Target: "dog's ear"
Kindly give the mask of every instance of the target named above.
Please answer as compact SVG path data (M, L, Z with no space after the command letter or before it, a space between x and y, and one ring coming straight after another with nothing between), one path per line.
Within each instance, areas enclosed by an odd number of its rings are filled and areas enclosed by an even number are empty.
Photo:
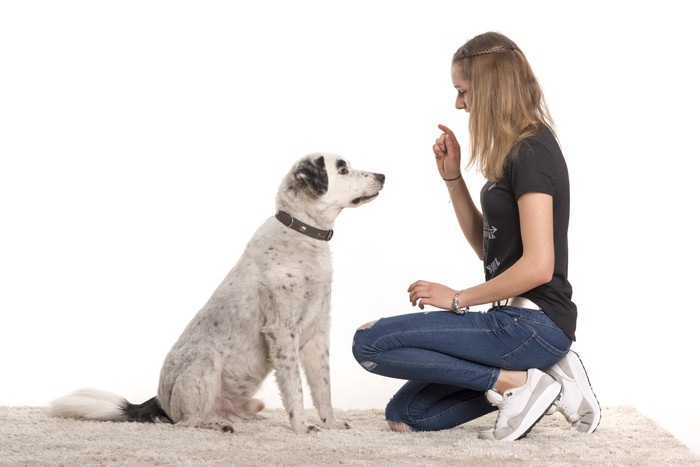
M293 177L294 181L297 186L306 186L317 196L322 196L328 191L329 181L325 166L324 156L320 156L314 160L306 159L299 163L294 172Z

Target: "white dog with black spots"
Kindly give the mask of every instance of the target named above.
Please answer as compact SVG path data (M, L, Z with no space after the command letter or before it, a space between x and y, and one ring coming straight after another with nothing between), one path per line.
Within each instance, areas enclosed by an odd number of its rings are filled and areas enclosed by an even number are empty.
M329 338L332 267L328 241L332 236L334 221L343 209L361 205L375 198L384 185L385 175L353 169L344 159L330 153L314 153L299 160L282 181L276 199L277 214L264 222L251 239L240 259L201 310L197 313L168 353L162 366L157 396L137 406L112 393L90 389L81 390L51 402L51 410L55 416L114 421L167 422L184 426L233 431L236 418L251 418L264 408L263 403L253 397L268 374L274 369L282 400L294 432L299 433L319 429L317 425L308 423L304 416L301 370L303 368L322 426L331 429L350 428L347 424L335 418L331 401L329 361Z

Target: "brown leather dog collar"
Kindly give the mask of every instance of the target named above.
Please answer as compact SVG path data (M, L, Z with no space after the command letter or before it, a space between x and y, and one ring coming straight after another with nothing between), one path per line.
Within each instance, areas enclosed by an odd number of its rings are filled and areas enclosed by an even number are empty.
M278 210L275 215L275 216L283 225L307 236L314 239L328 241L332 238L334 232L332 229L328 230L322 230L311 226L293 217L285 211Z

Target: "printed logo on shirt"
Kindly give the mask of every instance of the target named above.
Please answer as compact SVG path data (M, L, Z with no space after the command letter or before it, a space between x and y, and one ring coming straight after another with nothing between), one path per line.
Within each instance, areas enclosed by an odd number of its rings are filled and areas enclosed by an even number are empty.
M490 264L486 266L486 268L491 276L493 276L498 269L500 265L500 261L496 257Z
M484 237L487 239L491 240L496 238L495 233L498 229L492 226L491 227L485 226L484 229Z

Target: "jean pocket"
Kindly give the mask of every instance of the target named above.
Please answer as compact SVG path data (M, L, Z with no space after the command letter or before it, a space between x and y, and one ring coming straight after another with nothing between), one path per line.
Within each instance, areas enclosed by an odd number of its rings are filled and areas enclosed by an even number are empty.
M521 317L521 313L520 309L509 307L504 307L497 310L493 310L485 313L486 321L490 331L493 332L507 331L511 326L518 323Z
M545 370L559 361L567 353L568 347L564 349L557 348L540 337L536 332L533 332L523 343L513 350L501 357L501 368L509 370L526 370L532 368L537 368L541 370Z

